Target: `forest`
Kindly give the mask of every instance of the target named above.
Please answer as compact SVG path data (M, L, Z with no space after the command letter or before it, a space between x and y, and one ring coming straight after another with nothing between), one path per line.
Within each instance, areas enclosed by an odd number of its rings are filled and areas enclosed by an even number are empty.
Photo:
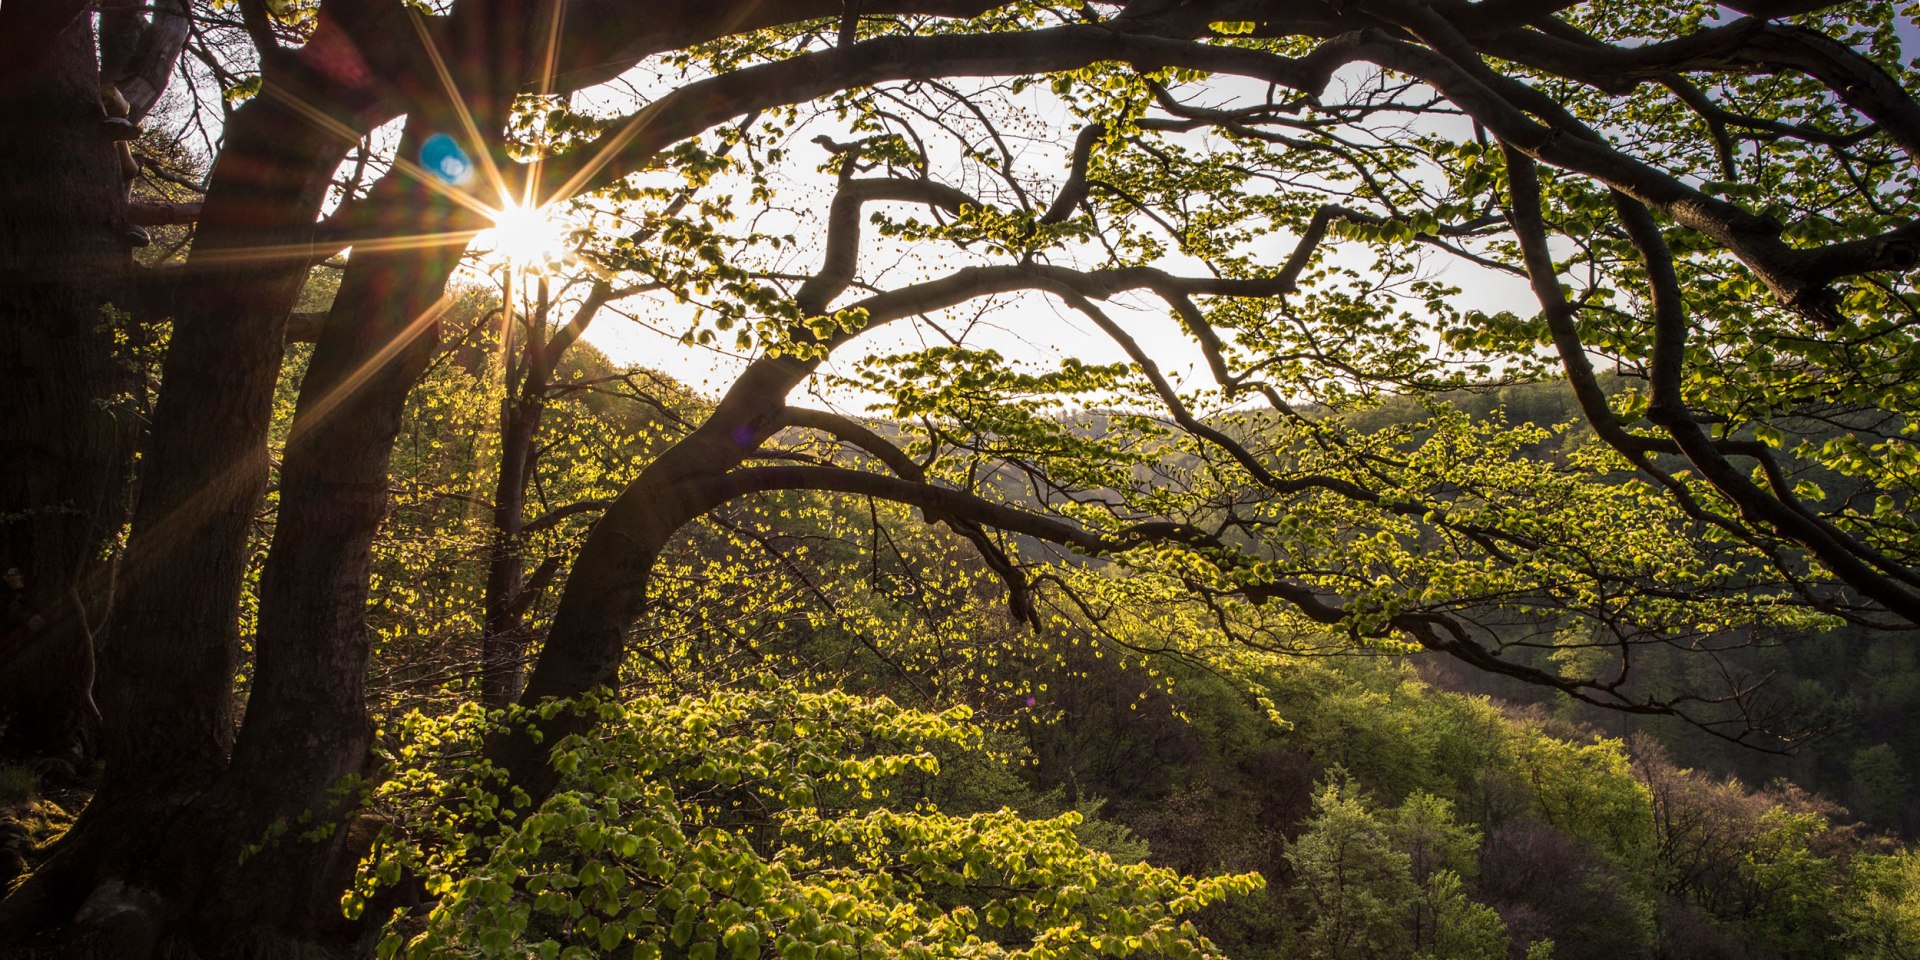
M503 958L659 960L1786 960L1920 960L1920 8L1883 0L656 0L6 0L0 34L0 958Z

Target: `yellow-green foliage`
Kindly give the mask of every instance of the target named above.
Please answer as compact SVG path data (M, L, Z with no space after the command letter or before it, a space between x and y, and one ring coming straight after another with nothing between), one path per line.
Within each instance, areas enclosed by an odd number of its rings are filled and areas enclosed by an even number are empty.
M1909 960L1920 955L1920 850L1909 849L1891 854L1859 857L1854 862L1850 888L1845 894L1847 937L1850 947L1861 960Z
M965 709L929 713L843 693L805 693L772 683L762 690L679 698L590 699L542 708L547 716L573 710L597 718L592 735L563 738L553 749L564 782L534 810L502 807L486 770L466 757L495 720L469 708L440 720L413 714L398 733L394 774L372 801L389 823L346 904L356 914L377 891L410 875L438 900L420 921L396 915L380 948L381 956L583 957L612 952L650 959L667 952L700 960L844 960L855 956L1052 958L1152 954L1184 960L1220 955L1186 918L1209 903L1260 888L1255 874L1195 879L1142 863L1121 863L1085 847L1075 836L1079 814L1030 821L1008 811L956 816L889 797L902 774L937 768L931 748L978 743Z

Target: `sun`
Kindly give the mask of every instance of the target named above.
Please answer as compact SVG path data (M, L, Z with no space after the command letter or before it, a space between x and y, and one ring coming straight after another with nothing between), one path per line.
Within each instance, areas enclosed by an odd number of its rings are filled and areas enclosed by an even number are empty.
M505 262L517 269L534 272L544 272L560 265L570 258L573 252L570 226L556 218L553 208L510 205L493 216L494 226L478 235L477 244L492 259Z

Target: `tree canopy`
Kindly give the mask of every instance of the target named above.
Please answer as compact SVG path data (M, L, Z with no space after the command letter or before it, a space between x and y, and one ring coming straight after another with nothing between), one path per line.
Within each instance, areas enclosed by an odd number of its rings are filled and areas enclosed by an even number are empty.
M427 764L412 782L465 837L512 831L493 864L522 877L594 845L696 842L708 868L748 855L725 832L684 837L671 769L780 808L774 830L806 834L808 862L754 861L761 888L831 915L736 937L716 906L659 925L706 923L743 960L767 942L809 958L848 883L900 953L945 940L893 910L888 859L914 847L921 880L976 868L984 844L1029 872L1001 882L1045 886L1062 870L1116 897L1094 933L1068 903L989 899L964 908L1031 932L1032 952L1207 951L1174 917L1252 883L1123 867L1068 842L1072 816L1024 836L988 820L824 808L792 778L839 762L840 788L901 772L901 753L827 762L808 750L866 751L865 738L953 739L944 719L781 692L692 706L614 696L666 622L687 530L750 501L799 514L847 498L911 510L966 543L1027 637L1077 631L1123 647L1149 617L1175 657L1421 650L1625 712L1674 716L1736 740L1792 733L1740 651L1840 625L1890 632L1920 626L1920 531L1915 525L1920 124L1906 6L1882 3L1205 0L605 3L595 0L239 2L122 15L71 2L7 7L0 186L12 211L71 201L72 218L9 218L3 236L9 455L7 660L58 679L7 694L6 711L106 759L99 790L51 859L0 905L0 930L38 933L76 922L132 943L340 939L339 899L368 841L345 824L382 775L369 758L392 718L370 708L377 536L393 505L404 417L464 325L487 327L505 370L486 555L484 699L501 714L444 721L478 766ZM562 362L597 314L615 308L742 357L737 376L706 401L625 380L659 415L646 430L589 442L621 461L550 501L537 465L553 406L594 392ZM1411 798L1389 817L1331 779L1287 861L1304 874L1333 868L1322 848L1343 831L1368 838L1380 890L1324 909L1325 936L1394 937L1401 916L1429 917L1461 956L1491 944L1485 909L1461 898L1459 866L1414 866L1386 834L1441 815ZM151 150L111 153L159 95L149 64L185 47L189 93L221 117L205 176L173 170L164 198L124 178L170 170ZM540 892L432 859L475 852L400 846L387 885L454 897L424 922L429 945L455 907L523 926ZM503 303L461 306L448 286L473 239L494 224L542 231L535 214L565 214L570 225L517 254ZM752 746L702 741L706 712L846 715L831 749L797 731ZM1561 380L1577 417L1469 416L1473 398ZM312 320L291 411L275 436L276 391L296 316ZM181 221L183 244L135 270L125 248ZM799 400L807 385L872 400L866 417ZM1041 349L1061 328L1098 337L1103 358ZM767 530L747 523L700 547L746 549ZM532 537L559 529L581 534L533 563ZM1705 666L1650 679L1643 666L1678 654ZM308 304L315 264L338 272L337 292Z

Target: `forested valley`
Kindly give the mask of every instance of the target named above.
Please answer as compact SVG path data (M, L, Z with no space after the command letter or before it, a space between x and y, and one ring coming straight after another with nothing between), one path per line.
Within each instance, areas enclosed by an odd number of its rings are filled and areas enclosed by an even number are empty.
M602 0L8 2L0 20L0 958L612 957L639 960L1920 958L1920 289L1920 32L1911 3L1444 0L848 0L626 4Z

